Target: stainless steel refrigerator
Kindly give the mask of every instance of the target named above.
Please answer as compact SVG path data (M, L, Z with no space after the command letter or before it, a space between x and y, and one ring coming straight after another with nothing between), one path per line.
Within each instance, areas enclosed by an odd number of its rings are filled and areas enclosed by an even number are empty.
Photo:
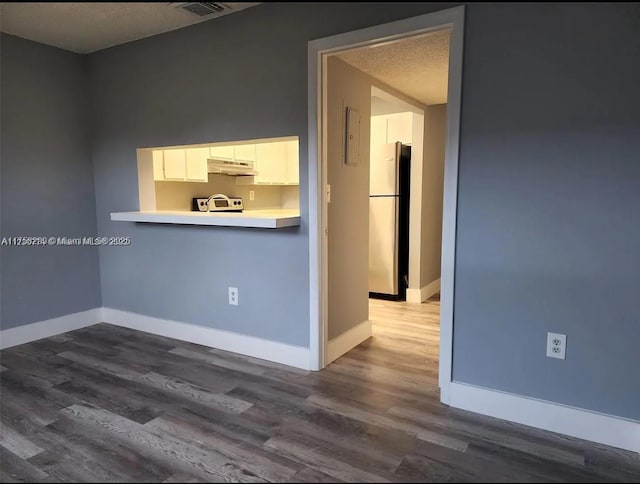
M397 300L405 300L408 281L409 212L410 146L398 143L373 145L371 149L370 170L369 227L369 297Z

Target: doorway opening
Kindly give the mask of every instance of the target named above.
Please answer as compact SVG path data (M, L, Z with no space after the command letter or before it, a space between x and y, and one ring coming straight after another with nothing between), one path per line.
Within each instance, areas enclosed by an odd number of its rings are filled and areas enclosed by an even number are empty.
M451 381L451 347L455 226L463 8L456 8L311 42L309 50L310 137L309 141L311 314L310 329L311 369L320 369L370 336L375 313L402 312L402 307L409 308L410 302L391 303L383 299L413 300L418 303L441 290L442 305L439 372L442 402L447 402L445 384ZM411 84L419 89L433 85L428 79L407 79L410 73L421 69L394 68L392 61L405 62L406 51L416 51L418 45L434 46L439 42L447 48L438 54L445 57L445 103L415 98L423 95L410 92ZM432 133L439 132L441 149L440 196L425 183L439 177L424 169L429 167L425 138ZM442 258L436 257L435 273L442 271L440 281L427 279L433 275L422 267L431 256L424 249L426 235L433 235L432 225L442 226L442 236L437 232L437 247L442 241ZM442 218L429 221L429 229L423 222L423 206L432 208L431 200L444 200L438 211ZM431 119L432 105L437 105L442 118L442 130L434 129ZM381 299L369 300L369 292ZM372 162L376 157L381 160L377 167Z

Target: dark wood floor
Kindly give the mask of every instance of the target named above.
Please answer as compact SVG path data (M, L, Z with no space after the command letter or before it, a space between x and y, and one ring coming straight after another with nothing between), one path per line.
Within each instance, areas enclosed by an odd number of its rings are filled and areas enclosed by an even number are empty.
M512 482L640 481L640 459L638 455L449 408L439 405L437 384L438 300L419 305L371 301L371 317L374 321L374 337L317 374L105 324L101 324L2 351L0 372L1 394L0 475L1 481L186 482L212 481L291 482L473 481Z

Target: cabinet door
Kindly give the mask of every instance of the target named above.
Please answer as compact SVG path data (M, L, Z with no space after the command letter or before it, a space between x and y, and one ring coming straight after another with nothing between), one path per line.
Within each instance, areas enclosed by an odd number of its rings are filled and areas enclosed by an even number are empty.
M207 165L207 159L209 155L209 148L191 148L186 150L186 179L190 181L207 182L208 180Z
M274 142L270 143L260 143L256 145L256 163L259 174L255 178L256 183L273 184L285 184L287 177L287 147L286 142Z
M225 146L214 146L209 148L210 152L210 156L213 158L224 160L232 161L234 157L234 149L233 145L227 145Z
M407 112L401 113L387 115L387 143L394 143L399 141L404 144L408 144L412 143L412 124L413 116L411 112Z
M164 174L164 158L162 150L153 150L152 153L153 171L154 181L161 181L165 179Z
M287 183L297 185L299 184L299 145L298 141L288 141L287 144Z
M370 144L372 145L387 144L387 117L383 115L371 116L371 129Z
M238 161L243 161L256 162L256 144L248 144L246 145L238 145L234 146L234 159Z
M164 175L167 180L186 180L186 164L185 149L174 149L172 150L164 150Z

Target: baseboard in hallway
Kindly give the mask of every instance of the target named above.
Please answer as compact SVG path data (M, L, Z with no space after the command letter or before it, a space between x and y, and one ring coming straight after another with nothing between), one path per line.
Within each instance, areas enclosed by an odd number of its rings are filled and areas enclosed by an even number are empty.
M407 302L412 303L421 303L429 299L440 291L440 287L441 283L440 279L436 279L438 280L433 281L427 285L419 289L413 289L409 288L406 292L406 298Z

